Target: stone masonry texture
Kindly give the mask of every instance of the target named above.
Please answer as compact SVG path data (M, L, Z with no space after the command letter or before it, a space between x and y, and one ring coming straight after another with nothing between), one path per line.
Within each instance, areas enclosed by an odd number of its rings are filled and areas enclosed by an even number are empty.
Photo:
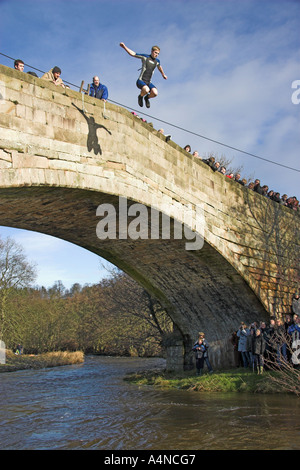
M299 217L287 208L265 198L212 171L204 163L190 155L172 141L166 142L163 135L121 107L108 103L104 112L103 102L85 95L83 104L81 93L60 87L16 70L0 65L0 225L32 230L58 237L83 247L110 261L135 279L158 299L171 317L175 325L174 337L169 346L169 368L188 366L194 361L190 350L200 331L204 331L211 346L211 360L216 368L233 364L232 347L229 341L232 332L238 328L241 321L248 323L291 312L292 295L299 287ZM148 236L135 239L121 237L120 198L129 210L134 210L137 203L145 205L149 229ZM97 214L97 207L107 203L114 209L116 217L116 237L100 240L95 231L101 218ZM200 250L186 250L186 239L173 237L173 222L185 225L204 236L204 244ZM171 219L170 237L150 238L152 216L151 207ZM126 219L126 226L136 219L129 215ZM201 231L197 223L197 213L201 214Z

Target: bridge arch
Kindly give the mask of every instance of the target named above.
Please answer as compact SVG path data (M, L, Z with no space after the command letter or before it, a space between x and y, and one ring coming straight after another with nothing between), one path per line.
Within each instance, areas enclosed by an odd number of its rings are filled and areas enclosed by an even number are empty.
M176 324L172 351L179 362L189 364L191 346L199 330L204 330L213 344L212 360L217 366L228 362L229 336L242 320L248 322L286 313L290 310L291 297L299 282L299 219L289 210L211 171L204 163L187 153L173 142L169 142L150 125L142 122L126 110L108 103L104 112L103 103L87 96L82 104L82 95L72 90L60 89L42 80L0 65L0 81L5 92L0 103L0 224L45 233L79 245L101 256L125 271L158 298ZM150 220L151 207L167 215L174 223L178 222L197 232L197 209L201 208L204 243L200 250L186 250L186 240L172 237L168 239L142 239L120 238L101 240L97 237L97 208L105 203L114 208L119 230L120 200L125 201L127 209L137 202L147 208ZM186 208L191 212L191 218L186 218Z

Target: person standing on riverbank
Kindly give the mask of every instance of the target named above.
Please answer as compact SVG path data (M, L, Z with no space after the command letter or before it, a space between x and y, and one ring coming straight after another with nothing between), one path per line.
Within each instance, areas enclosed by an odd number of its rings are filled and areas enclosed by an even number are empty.
M295 293L293 296L292 303L292 310L293 314L300 316L300 298L299 293Z
M198 341L194 344L193 349L195 353L197 374L202 376L202 373L204 365L205 360L209 373L213 373L213 370L209 360L208 353L208 351L209 345L205 339L205 335L203 332L199 332L199 334Z
M237 330L237 335L239 339L238 350L239 351L241 352L243 360L244 368L247 368L251 363L247 347L247 336L249 336L250 332L245 323L243 322L242 322L238 331Z
M259 374L263 374L264 363L265 341L260 329L258 328L253 332L252 339L251 350L253 361L253 371L255 371Z

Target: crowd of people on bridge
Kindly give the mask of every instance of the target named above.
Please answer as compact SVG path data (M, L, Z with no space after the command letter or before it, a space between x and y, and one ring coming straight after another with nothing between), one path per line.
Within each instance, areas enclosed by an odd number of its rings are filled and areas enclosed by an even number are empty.
M241 177L240 173L227 172L225 166L224 166L212 156L208 158L201 158L198 151L195 151L191 154L195 157L198 158L210 167L212 171L220 173L226 177L255 192L291 209L300 215L300 202L296 196L288 196L286 193L281 196L279 192L269 189L268 185L261 185L260 179L256 179L248 183L246 179ZM187 152L191 153L191 146L187 144L184 148Z
M201 158L198 151L194 151L192 154L195 158L199 158L210 167L212 171L217 172L245 187L274 201L291 209L300 215L300 202L296 196L288 196L286 193L281 196L279 192L271 189L266 184L262 185L259 179L249 182L238 173L227 172L226 168L212 156L208 158ZM99 77L95 75L91 83L88 87L88 95L106 102L108 98L108 87L100 83ZM58 86L68 87L61 78L61 70L57 65L44 74L41 78L49 81ZM146 93L141 83L137 85L141 90L141 97L139 94L139 103L143 95L149 108L149 98L152 98L155 88L152 89ZM20 71L24 72L24 62L20 59L14 60L14 68ZM130 50L122 43L119 45L137 57L145 60L145 55L141 54L137 54ZM183 148L189 153L191 153L191 146L187 145ZM156 58L159 70L164 74L159 64L159 60ZM34 72L30 71L28 73L37 77L39 76ZM170 134L165 136L167 142L171 138ZM131 113L139 118L136 112ZM153 74L154 69L152 65L151 74ZM164 133L163 128L158 131ZM143 117L142 121L147 122ZM157 52L159 52L159 47Z

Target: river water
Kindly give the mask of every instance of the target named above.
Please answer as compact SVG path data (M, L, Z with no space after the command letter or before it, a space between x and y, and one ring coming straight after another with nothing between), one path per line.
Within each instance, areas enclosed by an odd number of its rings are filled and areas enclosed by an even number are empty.
M71 450L87 449L110 450L203 450L300 449L300 401L296 396L235 394L210 394L178 390L158 390L148 386L137 386L122 380L126 373L164 366L163 359L117 358L89 356L82 365L67 366L35 371L31 370L0 374L0 450L52 450L56 449Z

